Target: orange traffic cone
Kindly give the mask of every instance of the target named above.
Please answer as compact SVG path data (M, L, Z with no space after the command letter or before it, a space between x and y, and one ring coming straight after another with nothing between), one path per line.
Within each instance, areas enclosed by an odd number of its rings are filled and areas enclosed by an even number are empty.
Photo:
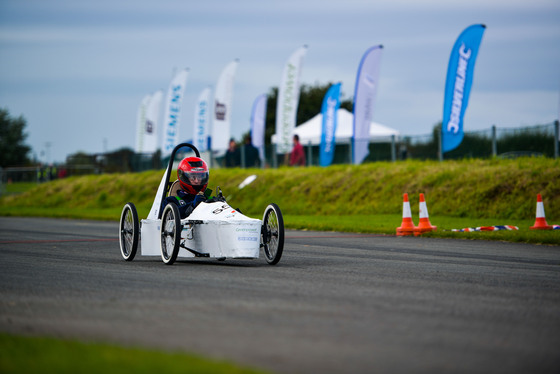
M412 220L411 213L410 204L408 199L408 195L406 192L403 196L403 217L402 221L401 226L396 229L397 236L405 236L412 235L414 232L415 226Z
M420 193L419 206L419 224L414 230L414 235L417 236L421 235L423 233L432 231L437 229L437 226L432 225L429 220L429 216L427 207L423 193Z
M536 230L550 230L554 228L550 225L548 225L545 218L545 214L544 207L542 199L541 194L537 194L536 220L533 227L532 225L529 229Z

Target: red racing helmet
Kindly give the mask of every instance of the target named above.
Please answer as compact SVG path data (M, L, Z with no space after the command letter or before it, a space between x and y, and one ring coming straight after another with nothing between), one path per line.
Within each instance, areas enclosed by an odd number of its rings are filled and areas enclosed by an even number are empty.
M183 190L193 195L206 189L209 179L209 170L205 161L198 157L187 157L182 160L179 165L177 171L179 181Z

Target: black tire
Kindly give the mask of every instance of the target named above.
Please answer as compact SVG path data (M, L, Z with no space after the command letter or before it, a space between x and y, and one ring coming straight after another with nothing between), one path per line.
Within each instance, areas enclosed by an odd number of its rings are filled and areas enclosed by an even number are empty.
M180 243L182 227L180 220L180 214L177 205L170 203L165 206L162 216L161 227L161 254L163 262L168 265L172 265L177 258L180 246Z
M267 262L271 265L277 264L280 260L283 252L284 240L284 228L283 217L279 207L272 202L265 210L263 217L263 221L261 233L261 243L263 246L263 250Z
M136 255L139 239L139 224L137 211L133 203L129 202L124 207L122 211L119 226L119 239L121 255L127 261L132 261Z

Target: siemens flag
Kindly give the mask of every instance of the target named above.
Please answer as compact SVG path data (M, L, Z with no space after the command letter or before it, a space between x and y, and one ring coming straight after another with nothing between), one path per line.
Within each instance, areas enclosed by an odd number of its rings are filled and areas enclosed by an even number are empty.
M194 121L193 144L197 147L200 152L205 152L208 148L208 142L210 118L210 88L208 87L202 90L197 100L195 108Z
M442 153L450 151L459 146L463 139L463 117L468 104L469 96L472 84L475 63L483 33L486 25L478 24L469 27L462 32L455 43L450 56L446 81L444 101L442 128Z
M171 82L167 93L167 97L165 103L165 110L163 119L162 152L162 157L164 158L170 155L174 147L178 144L179 134L180 117L182 106L182 101L184 94L188 73L188 69L182 69L174 76Z

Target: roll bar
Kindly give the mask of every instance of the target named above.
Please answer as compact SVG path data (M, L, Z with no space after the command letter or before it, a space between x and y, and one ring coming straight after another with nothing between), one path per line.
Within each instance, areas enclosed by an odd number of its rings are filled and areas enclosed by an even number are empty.
M169 180L173 166L175 156L178 150L184 147L187 147L192 149L197 157L200 157L200 153L197 148L193 145L189 143L181 143L176 146L171 153L168 165L166 170L165 177L166 185L164 193L162 194L162 198L160 203L160 207L166 197L170 187L172 183ZM161 219L162 211L160 210L158 214L158 219Z

